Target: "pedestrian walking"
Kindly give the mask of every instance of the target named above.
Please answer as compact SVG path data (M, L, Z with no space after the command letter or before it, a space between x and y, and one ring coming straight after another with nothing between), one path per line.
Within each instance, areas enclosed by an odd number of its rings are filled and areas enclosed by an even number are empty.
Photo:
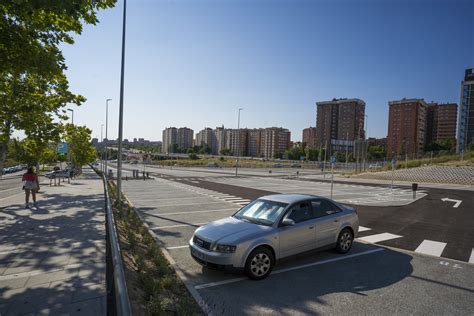
M33 167L28 167L27 172L23 175L22 179L23 183L24 183L23 188L25 192L25 207L29 209L29 200L30 194L32 195L33 203L34 206L37 207L36 197L36 193L38 192L40 188L37 174L34 171Z

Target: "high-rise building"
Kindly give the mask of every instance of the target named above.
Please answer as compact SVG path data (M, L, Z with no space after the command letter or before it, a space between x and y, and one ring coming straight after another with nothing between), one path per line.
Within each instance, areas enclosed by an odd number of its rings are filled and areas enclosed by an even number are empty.
M316 148L316 135L317 131L316 127L311 127L303 129L302 139L302 143L304 143L306 147L311 148Z
M458 130L457 139L457 152L462 152L470 146L474 145L474 68L465 70L465 75L464 79L461 83L461 93L460 102Z
M177 132L177 128L173 127L169 127L171 128L166 128L163 130L162 147L162 152L165 153L173 153L176 146L177 146L178 142Z
M427 103L422 99L401 99L403 100L391 101L389 103L389 119L388 126L387 149L387 157L392 157L395 155L407 154L413 157L417 157L423 153L425 144L426 128L426 113Z
M215 131L214 129L215 139L215 148L213 148L213 154L217 155L221 153L221 151L225 148L226 144L226 139L225 135L226 135L224 126L220 127L216 127Z
M247 156L247 129L226 129L225 132L226 148L230 150L234 156Z
M196 134L196 137L195 146L207 145L212 148L212 145L213 131L211 128L207 127L205 128Z
M260 129L249 129L248 131L247 142L247 155L253 157L263 157L263 147L262 149L263 141L263 137L264 129L258 128Z
M177 140L178 148L181 150L185 150L190 148L194 146L193 145L194 133L192 129L185 127L183 127L178 129L177 134Z
M268 158L281 158L286 150L290 149L291 135L290 131L288 129L273 127L271 128L265 128L263 132L262 143L262 153L263 157Z
M345 99L334 99L330 101L317 102L316 138L315 143L316 147L324 146L329 146L333 143L344 143L348 141L353 141L359 139L363 139L365 134L364 130L365 112L365 101L358 99Z
M458 104L453 103L439 104L434 102L427 104L426 121L426 135L425 144L428 145L434 142L442 140L455 140L456 138L457 105Z

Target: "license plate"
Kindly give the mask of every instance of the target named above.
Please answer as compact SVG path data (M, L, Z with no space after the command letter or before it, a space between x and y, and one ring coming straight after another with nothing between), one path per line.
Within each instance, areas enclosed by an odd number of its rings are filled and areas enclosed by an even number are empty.
M192 255L193 255L198 258L200 259L204 259L204 255L199 252L193 248L191 248L191 251Z

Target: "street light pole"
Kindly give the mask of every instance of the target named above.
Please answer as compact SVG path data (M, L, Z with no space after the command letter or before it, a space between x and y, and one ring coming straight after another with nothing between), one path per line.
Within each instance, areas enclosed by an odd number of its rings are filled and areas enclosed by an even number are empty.
M125 51L125 45L126 23L126 0L124 0L123 15L122 43L121 66L120 92L119 115L118 155L117 164L117 201L120 205L121 201L122 181L122 148L123 126L123 106L124 84L124 73Z
M108 143L109 139L108 138L108 102L112 100L113 99L108 98L107 100L106 98L106 128L105 137L106 141L105 148L105 167L104 165L105 171L105 176L107 177L108 164L107 159L108 161Z
M240 124L240 113L243 108L239 108L238 111L238 127L237 131L238 141L237 153L236 166L235 174L237 177L238 173L238 168L240 152L241 145Z
M74 125L74 110L72 109L68 109L66 110L71 111L72 115L71 120L72 118L72 125Z
M100 139L102 140L100 140L101 150L100 159L101 163L101 167L102 173L104 168L103 165L104 162L103 159L104 154L103 149L103 130L104 124L101 124L101 135Z

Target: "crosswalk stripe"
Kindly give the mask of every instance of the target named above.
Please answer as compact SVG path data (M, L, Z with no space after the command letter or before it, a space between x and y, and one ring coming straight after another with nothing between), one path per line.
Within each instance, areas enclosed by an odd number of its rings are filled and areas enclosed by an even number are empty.
M375 243L379 242L393 239L397 238L401 238L402 236L397 235L388 233L383 233L379 234L371 235L359 238L356 239L364 241L366 242Z
M440 242L429 240L424 240L415 250L415 252L426 254L439 257L442 253L447 244L447 243Z
M473 248L470 256L469 263L474 263L474 248Z
M362 232L367 231L372 229L370 228L368 228L363 226L359 226L359 232Z

